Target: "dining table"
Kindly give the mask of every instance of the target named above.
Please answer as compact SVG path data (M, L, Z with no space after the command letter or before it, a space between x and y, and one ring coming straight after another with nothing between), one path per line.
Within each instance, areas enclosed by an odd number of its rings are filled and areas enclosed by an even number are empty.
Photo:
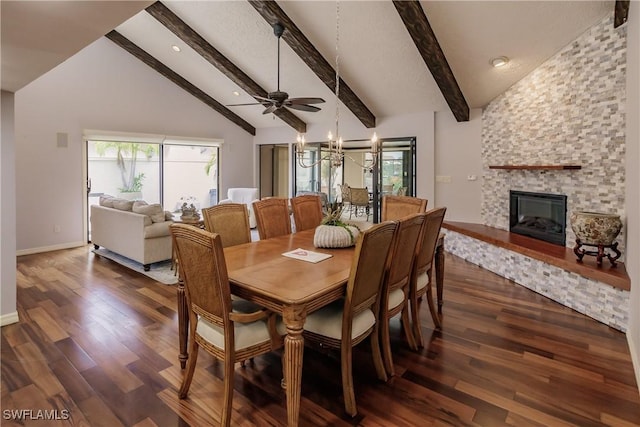
M291 234L224 248L226 264L232 294L263 306L281 315L287 332L284 342L283 370L287 409L287 425L296 427L299 421L304 343L302 334L306 315L344 296L356 247L340 248L315 248L314 243L314 228ZM187 348L188 334L188 314L184 283L179 279L177 290L178 294L179 359L183 370L188 358ZM444 235L440 234L435 259L438 308L441 312L444 263L443 247ZM311 262L285 256L282 254L298 250L327 254L331 257L318 262Z

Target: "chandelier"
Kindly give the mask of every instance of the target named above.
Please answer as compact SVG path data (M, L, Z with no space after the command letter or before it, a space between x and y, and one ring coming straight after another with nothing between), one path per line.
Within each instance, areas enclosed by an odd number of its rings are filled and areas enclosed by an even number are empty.
M339 120L340 116L339 103L339 89L340 85L339 70L339 23L340 11L339 0L336 0L336 43L335 48L336 52L335 67L336 74L335 93L336 102L335 125L335 136L330 130L327 137L328 143L328 154L325 156L310 164L305 163L304 157L305 143L306 143L304 134L298 133L295 146L297 157L298 165L304 168L310 168L319 164L323 161L330 161L330 166L336 168L342 166L345 157L364 169L369 170L375 166L380 150L380 142L375 131L371 139L370 159L366 159L361 163L350 156L345 154L343 150L343 139L340 135L339 130Z

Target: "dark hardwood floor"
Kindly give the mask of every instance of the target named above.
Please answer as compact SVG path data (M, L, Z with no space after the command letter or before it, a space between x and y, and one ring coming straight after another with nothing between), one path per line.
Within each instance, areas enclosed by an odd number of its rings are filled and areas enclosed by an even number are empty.
M410 351L403 341L398 323L392 328L396 376L387 383L378 382L366 342L356 348L354 367L355 385L359 414L353 419L345 414L342 402L339 355L310 349L305 350L300 425L305 426L427 426L431 425L480 426L615 426L640 425L640 400L625 335L447 253L443 331L434 331L425 303L422 312L427 347L418 353ZM218 425L222 392L222 367L202 350L188 400L176 398L183 371L179 368L175 286L165 286L108 260L95 257L88 247L18 257L18 298L20 322L2 328L1 343L2 425L65 426L195 426ZM236 369L232 424L243 426L280 426L286 422L285 395L280 386L282 354L275 352ZM12 420L11 410L55 410L66 421Z

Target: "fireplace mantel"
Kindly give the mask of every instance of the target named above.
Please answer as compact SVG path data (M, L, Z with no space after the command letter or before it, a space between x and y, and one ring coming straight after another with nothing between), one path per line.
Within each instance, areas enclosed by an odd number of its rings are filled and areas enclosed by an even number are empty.
M577 170L582 168L582 166L573 164L558 164L556 165L490 165L488 169L516 170Z
M591 279L596 280L618 289L629 291L631 284L624 263L618 263L618 267L612 267L607 265L597 266L593 259L586 259L582 262L578 261L571 248L557 245L484 225L447 221L442 224L444 228L476 239L529 257Z

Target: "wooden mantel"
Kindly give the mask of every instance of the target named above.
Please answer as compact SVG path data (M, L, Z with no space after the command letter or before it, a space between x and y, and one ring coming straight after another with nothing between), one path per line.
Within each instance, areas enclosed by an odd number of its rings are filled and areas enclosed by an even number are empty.
M450 221L446 221L442 224L444 229L450 230L529 257L574 273L609 285L616 288L629 291L631 284L624 263L620 262L617 267L612 267L605 261L602 266L597 266L594 257L585 257L583 262L579 262L571 248L553 244L529 237L484 225Z
M557 164L555 165L490 165L488 169L518 170L577 170L582 168L582 166L573 164Z

